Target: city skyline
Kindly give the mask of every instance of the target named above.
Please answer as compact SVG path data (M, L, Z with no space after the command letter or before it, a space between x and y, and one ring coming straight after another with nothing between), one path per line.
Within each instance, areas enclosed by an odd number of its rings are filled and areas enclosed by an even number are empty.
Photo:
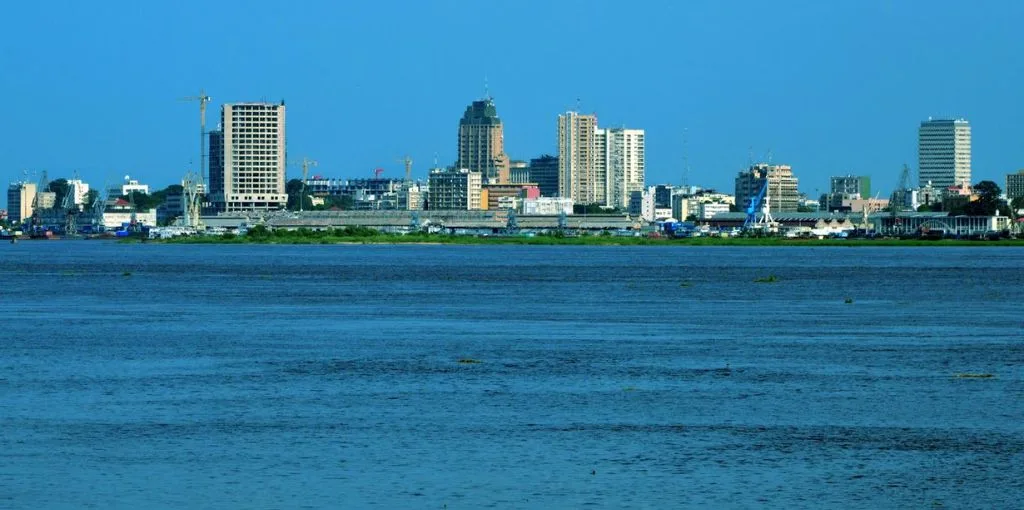
M466 47L454 29L476 18L471 4L460 2L346 7L310 3L288 11L201 4L211 20L230 13L246 24L275 23L269 38L233 37L190 17L188 7L110 3L94 6L33 4L15 6L17 22L2 36L7 48L0 60L7 72L0 89L16 99L0 132L9 143L0 148L6 181L16 180L24 169L69 177L75 170L95 185L127 173L157 187L178 182L188 169L197 169L196 104L176 100L205 88L213 98L211 112L226 102L289 101L289 160L311 156L321 162L320 173L343 177L367 176L378 166L394 177L404 174L398 159L407 154L415 161L414 176L424 180L435 156L443 167L457 160L450 133L468 102L493 94L503 120L506 155L519 161L557 152L553 121L568 108L597 114L605 127L636 126L645 129L647 140L646 184L688 182L727 191L736 172L772 153L774 162L790 165L810 197L826 191L830 175L871 175L875 190L892 190L904 163L917 167L917 127L927 117L967 118L973 127L973 181L1002 179L1024 166L1018 84L1024 71L998 62L1013 61L1014 23L1024 7L1010 1L968 6L936 1L925 14L911 5L874 1L818 5L733 3L638 3L626 12L606 11L598 1L585 10L574 4L523 3L497 7L496 31L553 28L571 12L576 23L533 43L515 37L492 46ZM627 57L638 75L522 80L524 76L544 77L545 58L568 50L584 34L600 35L620 27L635 44L577 57L580 67L593 68ZM756 41L729 42L730 36L762 26L776 27ZM971 37L935 38L932 26L955 25ZM27 27L54 26L52 41L28 36ZM200 59L200 51L215 48L239 59ZM457 47L466 54L456 63L442 58ZM949 68L944 80L934 80L934 68ZM201 43L183 41L182 34L194 32ZM48 122L58 110L65 122ZM289 167L289 178L298 177L298 168ZM251 66L258 55L267 65Z

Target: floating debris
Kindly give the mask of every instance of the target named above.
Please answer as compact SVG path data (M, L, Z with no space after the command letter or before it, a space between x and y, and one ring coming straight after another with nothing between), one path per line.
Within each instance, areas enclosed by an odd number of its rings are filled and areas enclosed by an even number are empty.
M477 359L469 358L460 358L458 361L459 364L478 364L482 363L482 361Z
M844 301L845 304L851 304L853 303L853 299L849 297L846 297Z
M124 271L122 274L122 276L127 277L132 275L133 274L129 271Z
M770 275L766 277L755 278L754 282L759 283L774 283L778 281L780 279L775 275Z
M989 373L958 373L954 375L956 378L960 378L983 379L994 378L996 375Z

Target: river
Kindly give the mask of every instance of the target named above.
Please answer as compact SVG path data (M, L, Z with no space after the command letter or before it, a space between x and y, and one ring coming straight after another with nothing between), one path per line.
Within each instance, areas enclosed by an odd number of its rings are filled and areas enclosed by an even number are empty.
M354 245L318 246L121 244L101 241L38 241L0 247L0 507L21 508L872 508L1011 508L1024 498L1024 248L673 247Z

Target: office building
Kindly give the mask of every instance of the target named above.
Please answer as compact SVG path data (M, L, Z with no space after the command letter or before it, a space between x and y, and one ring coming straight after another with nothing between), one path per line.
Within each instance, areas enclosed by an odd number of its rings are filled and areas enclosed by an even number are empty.
M559 197L559 158L551 155L543 155L537 158L532 158L529 163L528 171L529 175L529 182L536 183L543 197Z
M516 184L521 184L530 183L529 164L525 161L517 161L510 161L509 183Z
M23 222L30 218L34 212L34 203L37 192L37 184L28 182L16 182L9 185L7 196L8 212L8 219L11 224L18 224Z
M797 212L801 198L798 189L798 180L794 175L789 165L770 165L763 163L758 163L745 170L740 172L735 180L735 204L743 210L748 206L752 197L758 194L767 181L768 185L767 194L772 213L791 212Z
M866 198L870 197L870 176L859 176L847 175L845 176L832 176L830 179L830 193L835 194L844 195L852 199L855 194L859 198Z
M207 183L210 195L223 195L224 191L224 155L223 132L220 128L209 132L208 137L208 156L209 174Z
M1016 173L1006 175L1006 188L1005 190L1008 200L1011 201L1019 197L1024 197L1024 170L1021 170Z
M483 181L487 183L509 183L510 160L504 151L503 138L503 127L491 97L486 99L472 102L467 108L459 124L458 145L458 159L455 167L481 174Z
M429 175L429 193L426 207L430 210L481 210L481 201L482 174L476 172L472 172L467 169L453 169L432 169Z
M215 137L211 135L211 160L210 165L211 199L218 211L274 210L283 208L288 204L285 188L286 154L285 119L285 105L261 102L224 104L221 108L220 158L213 160L213 149ZM220 190L213 192L214 182Z
M923 187L929 183L938 188L943 189L953 186L969 185L971 181L971 127L966 119L930 119L921 123L919 130L919 186Z

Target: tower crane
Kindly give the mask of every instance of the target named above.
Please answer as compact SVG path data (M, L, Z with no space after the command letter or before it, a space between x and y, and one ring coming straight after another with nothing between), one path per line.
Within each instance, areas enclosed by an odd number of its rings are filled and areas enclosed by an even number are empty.
M318 167L318 161L309 159L308 157L303 157L303 159L295 164L301 165L302 173L301 188L299 198L299 211L302 212L304 208L304 200L306 188L306 184L308 177L309 167Z
M206 151L205 147L206 141L206 131L205 127L206 119L206 107L212 98L205 93L204 89L200 89L198 96L190 96L181 98L182 101L194 101L199 103L200 115L200 155L199 164L200 162L199 175L200 183L204 182L208 179L206 163Z
M413 160L407 155L403 158L397 161L404 164L405 172L405 180L407 183L412 181L411 175L412 169Z

